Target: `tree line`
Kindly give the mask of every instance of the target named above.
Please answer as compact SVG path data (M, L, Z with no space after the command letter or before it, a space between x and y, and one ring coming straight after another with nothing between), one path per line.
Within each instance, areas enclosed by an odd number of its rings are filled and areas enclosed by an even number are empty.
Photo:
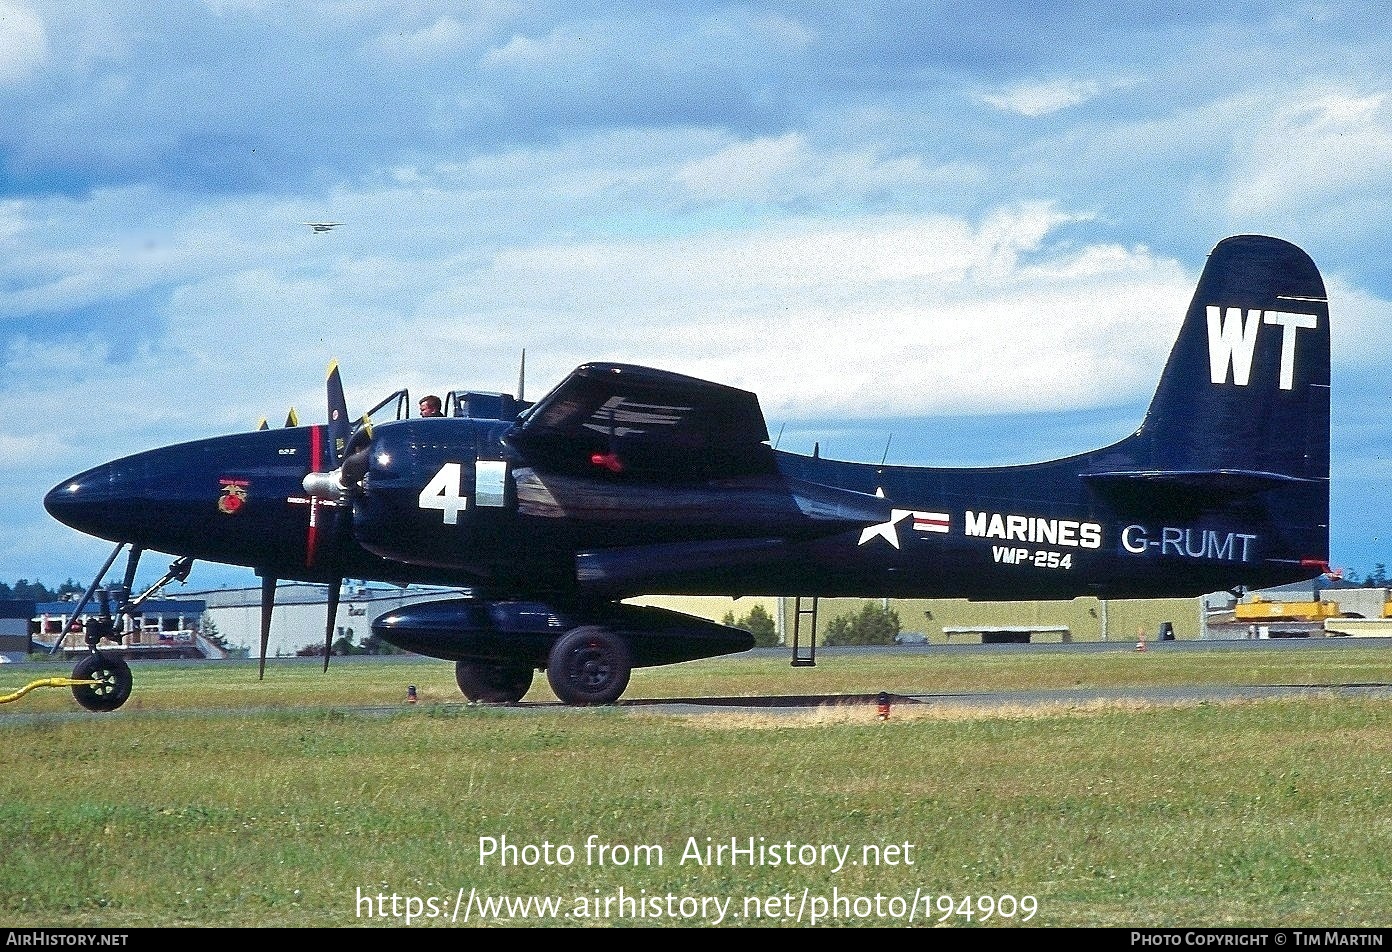
M842 614L831 619L823 633L823 644L827 646L878 645L892 645L901 631L900 617L895 609L867 602L855 614ZM756 647L770 647L779 645L775 621L762 606L756 605L745 615L737 618L732 611L727 612L721 623L746 630L754 636Z
M51 589L39 581L30 582L26 579L20 579L13 584L0 582L0 600L31 600L37 602L59 601L70 595L79 596L86 590L86 586L80 585L70 578L55 589Z

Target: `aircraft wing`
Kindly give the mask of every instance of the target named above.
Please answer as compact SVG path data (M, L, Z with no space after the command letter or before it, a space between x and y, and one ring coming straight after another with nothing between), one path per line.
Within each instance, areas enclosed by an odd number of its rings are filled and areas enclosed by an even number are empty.
M755 393L667 371L616 363L582 364L525 414L505 438L535 469L582 475L603 471L643 481L679 482L773 474L776 470L765 422Z

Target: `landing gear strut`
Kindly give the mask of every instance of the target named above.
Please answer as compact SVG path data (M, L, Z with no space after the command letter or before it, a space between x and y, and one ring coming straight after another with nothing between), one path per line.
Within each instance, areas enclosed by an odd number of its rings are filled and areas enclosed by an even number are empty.
M73 609L70 630L74 630L83 611L95 595L99 598L100 612L81 625L89 651L75 666L71 679L85 683L72 685L73 696L81 706L92 711L114 711L125 703L131 692L133 680L129 666L120 655L98 651L100 641L109 640L119 644L122 636L117 623L120 618L128 616L145 601L172 581L185 582L194 560L184 556L171 563L165 575L146 591L131 599L130 593L142 549L134 546L128 554L123 584L100 589L102 581L126 543L118 543L89 587ZM50 653L56 653L62 646L66 632L56 640Z

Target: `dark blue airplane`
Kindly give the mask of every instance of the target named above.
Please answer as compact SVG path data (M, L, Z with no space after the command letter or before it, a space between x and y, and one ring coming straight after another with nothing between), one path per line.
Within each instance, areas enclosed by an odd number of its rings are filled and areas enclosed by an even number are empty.
M129 544L125 585L114 587L115 617L136 607L129 593L139 555L148 549L178 556L160 585L185 576L194 558L252 567L263 579L261 674L277 579L328 583L325 668L341 583L347 578L467 587L473 596L420 602L379 618L372 633L412 652L456 662L458 684L470 700L511 703L523 697L539 669L565 704L612 704L626 688L632 668L732 653L753 647L748 632L679 613L621 602L645 594L1061 599L1190 596L1306 580L1328 571L1330 341L1325 287L1310 257L1286 241L1244 234L1213 248L1148 412L1137 432L1111 446L1050 462L979 468L887 466L797 455L772 448L758 400L751 392L661 370L616 363L582 364L535 405L505 394L455 393L443 419L409 418L407 394L396 393L352 426L335 364L328 375L328 424L252 431L150 450L96 467L60 483L44 499L49 513L70 527L118 543L86 598ZM103 611L86 632L91 651L73 675L100 683L73 689L84 706L113 710L131 690L128 667L98 643L115 635L103 588ZM395 401L396 419L374 424L370 417Z

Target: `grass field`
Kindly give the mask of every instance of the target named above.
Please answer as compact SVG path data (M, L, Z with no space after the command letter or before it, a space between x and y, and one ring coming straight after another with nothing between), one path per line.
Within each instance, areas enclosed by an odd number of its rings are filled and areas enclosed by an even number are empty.
M1315 695L1297 700L1144 706L1135 703L992 709L901 704L881 723L870 705L835 705L790 715L656 713L650 708L473 707L463 704L445 662L336 660L327 675L311 664L273 663L260 683L252 665L137 665L133 698L114 715L83 714L66 690L40 690L0 709L5 768L0 777L0 925L73 927L471 925L709 925L1341 926L1392 926L1392 702ZM638 671L626 698L784 694L947 693L1147 684L1392 682L1386 647L1282 650L1247 647L1240 651L1117 653L950 652L829 656L812 669L790 669L786 655L753 655ZM0 694L64 669L0 667ZM540 676L528 700L552 699ZM406 684L416 684L420 704L404 704Z

